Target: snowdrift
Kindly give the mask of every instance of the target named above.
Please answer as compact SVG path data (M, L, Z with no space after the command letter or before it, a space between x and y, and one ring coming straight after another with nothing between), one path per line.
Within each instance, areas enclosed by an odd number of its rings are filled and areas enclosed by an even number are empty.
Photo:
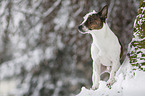
M137 70L132 71L132 67L130 63L129 64L129 59L127 58L126 60L119 70L115 79L116 79L116 82L113 84L111 89L110 89L106 86L106 82L104 81L100 81L100 85L98 89L96 90L88 89L84 87L82 87L81 92L77 95L75 96L145 96L145 72Z

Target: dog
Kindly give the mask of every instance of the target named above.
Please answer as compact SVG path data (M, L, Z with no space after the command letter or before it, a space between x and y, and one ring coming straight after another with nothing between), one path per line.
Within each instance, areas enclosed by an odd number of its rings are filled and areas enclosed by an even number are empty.
M83 34L90 33L93 39L93 41L91 47L91 55L93 62L93 67L92 84L93 82L92 89L94 90L98 88L99 86L101 67L101 65L106 66L111 68L110 76L107 82L107 85L110 89L111 85L115 82L115 79L114 78L116 73L120 66L120 62L121 46L117 37L111 30L108 25L106 21L108 10L108 6L106 5L98 12L97 12L94 10L92 10L94 11L89 13L84 16L84 20L78 27L79 32Z

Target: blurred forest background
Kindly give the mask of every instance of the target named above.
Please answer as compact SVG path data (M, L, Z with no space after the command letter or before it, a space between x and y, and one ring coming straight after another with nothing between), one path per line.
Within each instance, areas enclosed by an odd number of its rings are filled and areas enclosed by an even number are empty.
M78 32L77 28L79 24L83 21L83 16L89 12L93 10L99 11L104 5L108 4L109 8L108 16L107 21L109 25L113 31L119 38L123 46L124 52L124 57L125 57L129 41L131 41L133 29L133 23L137 14L139 4L139 0L0 0L0 96L73 96L79 92L81 87L84 86L90 88L92 84L91 80L92 70L92 64L90 56L90 47L92 40L90 35L83 35Z

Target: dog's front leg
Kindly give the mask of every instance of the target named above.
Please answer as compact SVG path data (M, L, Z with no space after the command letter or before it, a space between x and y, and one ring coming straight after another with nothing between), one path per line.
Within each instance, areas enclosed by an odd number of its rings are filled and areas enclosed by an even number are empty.
M97 61L93 61L93 69L92 82L93 82L92 89L94 90L98 88L99 87L100 75L100 65L99 61L95 60Z

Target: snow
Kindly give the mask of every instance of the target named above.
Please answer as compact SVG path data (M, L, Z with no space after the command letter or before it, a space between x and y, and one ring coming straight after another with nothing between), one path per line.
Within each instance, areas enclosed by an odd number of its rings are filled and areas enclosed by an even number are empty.
M25 55L10 61L3 63L0 67L1 76L0 74L0 80L3 80L4 78L20 74L21 70L22 66L23 67L26 69L24 70L31 71L32 68L40 63L40 62L46 58L48 60L55 57L52 56L54 56L54 52L55 48L53 47L48 47L43 53L43 50L39 49L37 49L26 54ZM28 61L26 62L23 61Z
M55 57L54 53L54 49L56 48L53 47L48 47L45 51L44 56L46 57L44 58L48 60L54 58Z
M19 27L20 21L21 21L25 18L23 14L19 12L14 12L14 14L15 14L13 18L14 18L13 22L14 20L14 25L15 27Z
M110 89L106 86L106 82L104 81L100 81L100 84L98 89L96 90L88 89L84 87L82 87L81 92L77 95L75 96L144 96L145 92L145 72L136 70L137 71L131 71L132 67L130 65L129 60L127 60L118 72L118 73L115 79L116 79L116 82L113 84L111 89Z
M62 50L64 47L65 46L62 41L60 36L57 36L57 45L58 49Z
M142 11L144 11L145 9L145 7L141 7Z
M63 1L62 2L62 6L57 14L56 19L55 17L54 22L56 25L54 29L57 30L60 28L64 28L68 21L69 17L69 13L67 12L71 9L69 7L68 9L70 2L71 1L65 0Z
M145 81L144 83L145 79L145 72L140 71L136 71L135 74L136 75L132 78L131 78L127 76L125 80L124 80L122 85L123 87L123 92L124 96L144 96L145 92Z
M72 20L72 22L71 20L68 26L69 28L73 28L75 25L75 21Z
M134 29L136 26L136 20L135 18L134 25Z
M57 0L52 6L52 7L47 10L43 15L43 17L49 16L48 15L52 12L53 12L56 7L60 4L61 0Z
M1 2L0 11L1 16L4 12L7 4L7 3L8 2Z
M16 87L16 82L18 82L14 79L10 79L12 80L0 80L0 96L9 96L8 93L13 92L14 92Z

